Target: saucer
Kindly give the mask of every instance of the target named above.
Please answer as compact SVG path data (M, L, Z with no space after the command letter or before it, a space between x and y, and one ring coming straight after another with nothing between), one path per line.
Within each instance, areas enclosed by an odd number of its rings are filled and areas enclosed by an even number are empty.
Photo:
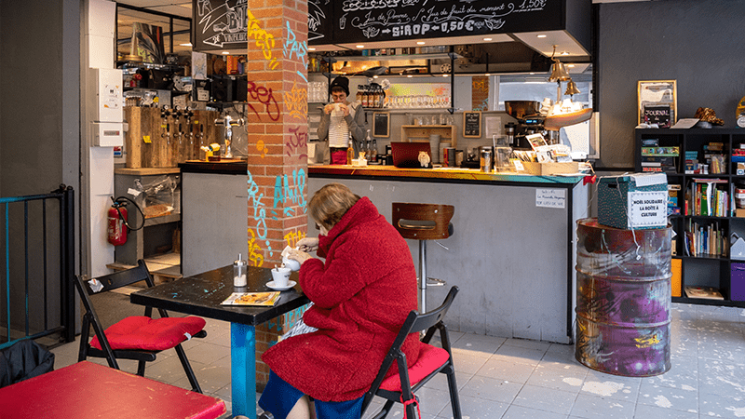
M279 291L284 291L292 288L297 284L296 281L294 281L290 280L287 286L283 287L276 285L274 281L270 281L266 283L266 286L271 289Z

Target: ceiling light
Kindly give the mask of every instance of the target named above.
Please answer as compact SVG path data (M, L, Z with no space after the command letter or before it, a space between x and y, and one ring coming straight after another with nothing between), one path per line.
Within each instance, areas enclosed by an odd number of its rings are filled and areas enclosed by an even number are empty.
M548 36L544 34L539 34L541 35L537 35L537 38L545 38Z
M407 75L408 78L412 78L414 76L412 75Z
M361 49L365 48L364 47L364 45L356 45L356 48Z
M379 76L377 75L373 75L374 80L375 79L379 78Z
M222 54L225 55L229 55L229 52L227 51L223 51Z
M425 45L425 42L423 41L419 41L418 40L417 45Z
M447 74L443 74L442 77L449 77L449 75Z
M181 46L187 47L191 47L193 46L189 41L188 43L183 43L179 45Z
M488 76L486 77L490 76L490 73L485 73L484 76Z
M310 51L314 51L317 49L314 47L308 47L308 50Z
M574 68L576 66L573 64L566 64L566 67L570 68Z
M566 56L570 54L566 51L565 51L561 53L562 56Z
M488 37L482 39L485 41L492 41L492 38Z

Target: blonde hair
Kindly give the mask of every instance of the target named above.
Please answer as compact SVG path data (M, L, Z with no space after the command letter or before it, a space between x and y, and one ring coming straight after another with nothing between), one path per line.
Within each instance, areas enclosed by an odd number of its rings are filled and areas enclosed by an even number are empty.
M328 230L340 221L342 216L361 198L352 192L347 186L337 183L332 183L324 186L316 192L309 202L309 214L314 220Z

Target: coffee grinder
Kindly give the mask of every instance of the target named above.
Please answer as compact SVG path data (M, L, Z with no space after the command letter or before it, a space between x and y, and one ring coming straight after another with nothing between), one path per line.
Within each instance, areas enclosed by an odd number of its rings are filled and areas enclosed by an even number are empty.
M505 124L505 129L508 139L512 139L512 147L515 149L531 149L530 143L527 141L526 136L544 131L544 116L540 114L541 103L536 101L505 101L505 109L507 113L518 121L518 124L511 123Z

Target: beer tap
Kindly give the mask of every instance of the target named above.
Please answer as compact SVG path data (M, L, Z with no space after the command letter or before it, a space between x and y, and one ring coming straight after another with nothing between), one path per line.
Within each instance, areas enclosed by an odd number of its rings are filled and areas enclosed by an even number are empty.
M170 137L169 126L169 118L172 114L167 105L164 105L161 109L161 130L165 129L166 131L161 133L161 138L166 138L166 136Z
M192 118L194 113L190 107L186 107L186 115L187 121L186 125L187 129L187 134L189 145L189 152L187 158L191 158L194 151L194 130L192 124Z
M223 157L228 158L232 158L232 138L233 136L232 127L240 126L244 126L244 121L242 118L234 119L229 115L227 115L221 119L216 119L215 122L216 125L221 125L225 127L225 139L224 137L225 146L223 154Z

